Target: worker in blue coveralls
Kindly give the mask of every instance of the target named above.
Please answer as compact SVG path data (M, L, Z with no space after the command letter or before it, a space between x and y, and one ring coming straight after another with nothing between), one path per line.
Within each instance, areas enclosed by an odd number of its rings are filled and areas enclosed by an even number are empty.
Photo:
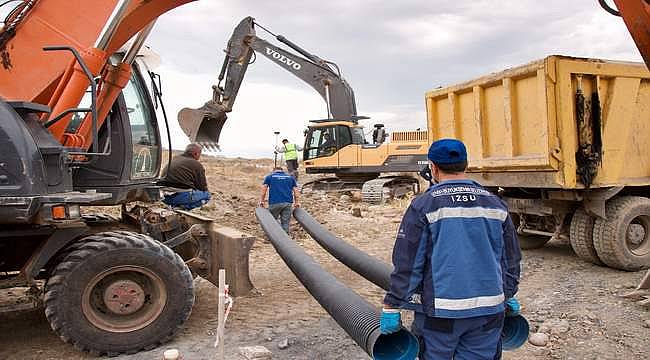
M466 176L467 156L465 145L457 139L442 139L432 143L428 155L432 176L436 183L424 193L412 201L403 218L397 235L392 257L394 266L390 288L385 297L380 323L382 334L397 332L401 327L400 309L415 310L412 332L420 339L420 359L488 360L501 359L501 333L506 312L513 316L519 313L520 305L514 297L518 289L521 255L515 228L503 201Z
M265 177L261 190L261 196L259 206L263 207L268 192L269 211L275 219L279 219L281 225L285 232L289 233L289 225L292 211L292 207L299 207L299 193L295 177L285 172L282 167L275 167L273 172Z

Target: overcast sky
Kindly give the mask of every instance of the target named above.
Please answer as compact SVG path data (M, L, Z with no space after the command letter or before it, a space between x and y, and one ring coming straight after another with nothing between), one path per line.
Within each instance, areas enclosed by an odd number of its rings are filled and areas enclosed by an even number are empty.
M640 56L621 19L606 13L595 0L471 0L403 0L399 1L353 0L312 1L306 0L262 1L199 0L162 15L147 43L162 57L162 64L157 70L163 78L164 101L172 118L183 106L199 107L209 98L224 56L223 51L234 27L246 16L253 16L261 24L323 58L336 62L355 91L358 113L373 117L366 123L370 129L375 121L385 123L390 130L425 128L424 91L463 81L553 54L640 61ZM271 157L274 138L273 131L281 131L281 136L301 144L308 120L326 117L326 107L317 92L261 55L249 69L232 112L222 132L220 143L223 156ZM173 129L173 146L180 149L188 142L176 124ZM272 37L258 30L258 36L272 41Z

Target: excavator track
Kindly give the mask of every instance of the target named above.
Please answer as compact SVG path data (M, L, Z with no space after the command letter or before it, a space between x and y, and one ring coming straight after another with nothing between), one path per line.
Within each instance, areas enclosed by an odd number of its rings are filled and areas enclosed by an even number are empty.
M388 176L366 181L362 187L362 201L375 204L380 204L389 198L393 198L406 195L408 192L419 193L419 183L416 178L407 176Z

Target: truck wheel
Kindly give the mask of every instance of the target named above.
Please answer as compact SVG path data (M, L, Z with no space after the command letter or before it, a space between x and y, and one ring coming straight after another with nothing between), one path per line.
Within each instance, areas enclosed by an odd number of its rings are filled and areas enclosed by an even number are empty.
M602 265L603 263L598 256L594 244L593 235L595 218L587 214L584 209L580 208L575 211L571 220L570 229L570 243L573 250L579 258L597 265Z
M594 227L594 246L599 258L608 266L624 270L635 271L650 267L650 199L644 197L630 196L622 196L609 201L606 205L606 219L596 219Z
M55 332L65 341L80 349L96 354L113 356L123 353L134 353L144 349L151 349L173 337L189 316L194 302L192 275L183 260L170 249L146 235L124 231L101 232L84 238L82 244L68 254L55 268L46 285L44 299L46 316Z

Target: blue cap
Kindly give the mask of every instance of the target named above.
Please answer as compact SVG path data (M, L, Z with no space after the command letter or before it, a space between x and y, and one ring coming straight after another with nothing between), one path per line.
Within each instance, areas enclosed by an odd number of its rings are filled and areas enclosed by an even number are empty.
M451 164L460 163L467 160L467 153L465 145L460 141L456 139L441 139L433 142L431 145L428 152L428 159L432 161L435 164Z

